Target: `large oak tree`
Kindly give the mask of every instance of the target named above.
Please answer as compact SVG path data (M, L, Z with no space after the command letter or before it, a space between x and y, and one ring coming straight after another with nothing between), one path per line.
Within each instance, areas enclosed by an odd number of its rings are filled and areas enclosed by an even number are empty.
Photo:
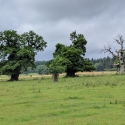
M22 34L21 35L17 34L17 32L13 30L7 30L3 32L0 32L0 74L10 75L11 76L10 80L18 80L19 75L22 70L27 70L27 67L35 67L35 63L34 65L35 59L35 55L36 55L38 51L43 51L47 44L44 40L42 36L37 35L36 33L32 31L26 32Z
M64 62L61 63L61 65L67 67L65 68L66 76L69 77L74 77L76 72L81 71L91 71L95 69L95 68L89 60L90 59L84 59L84 54L85 56L86 49L85 44L86 46L87 42L83 35L82 34L78 34L77 36L76 32L77 31L70 33L70 39L72 42L73 43L69 46L68 46L61 44L60 43L56 44L56 48L54 54L53 52L53 57L56 58L58 56L62 57L64 60ZM65 59L66 60L68 61L66 63Z

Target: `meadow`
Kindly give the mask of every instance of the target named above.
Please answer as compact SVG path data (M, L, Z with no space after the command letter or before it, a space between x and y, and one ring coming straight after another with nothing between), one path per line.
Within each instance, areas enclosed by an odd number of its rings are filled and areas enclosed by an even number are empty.
M71 78L63 78L63 74L59 79L59 82L53 82L50 76L41 76L37 77L37 75L27 76L23 76L25 75L20 76L20 81L10 82L6 80L10 78L7 76L0 76L0 125L125 125L125 75L118 75L114 73L106 73L108 74L103 73L99 74L100 73L90 73L86 74L82 73L79 77Z

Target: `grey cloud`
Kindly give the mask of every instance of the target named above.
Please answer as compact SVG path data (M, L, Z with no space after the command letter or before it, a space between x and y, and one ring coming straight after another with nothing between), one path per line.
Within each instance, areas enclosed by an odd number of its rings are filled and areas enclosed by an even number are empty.
M106 1L98 0L78 0L80 1L74 0L70 0L66 1L60 0L22 0L19 1L15 0L10 0L10 3L8 0L8 3L6 2L5 6L8 11L11 12L11 9L15 10L13 12L15 16L19 16L20 20L26 22L28 21L33 22L38 21L38 23L43 22L59 21L65 19L74 21L75 20L81 20L81 21L85 20L89 20L96 17L100 16L103 14L112 15L117 17L117 16L116 12L121 14L123 13L122 9L124 9L124 7L125 1L121 0L117 1L118 0L104 0Z
M63 1L61 0L45 0L47 1L39 0L35 0L37 1L32 0L28 1L22 0L20 4L24 7L21 9L18 9L23 11L21 12L26 12L22 14L32 14L30 16L34 13L40 17L38 18L45 19L50 19L56 21L54 20L67 19L73 19L77 17L80 18L84 19L88 18L89 19L95 16L97 17L103 13L108 12L111 14L115 14L115 12L120 12L121 10L124 6L125 1L120 0L119 1L113 0L104 0L106 1L98 0L78 0L80 1L74 0ZM24 10L23 9L24 8L28 8L25 10ZM121 1L122 1L122 5L121 6Z
M68 1L60 0L0 0L0 18L1 16L0 23L1 31L7 30L8 29L12 29L17 30L18 33L21 33L26 32L30 30L33 30L40 35L42 35L45 40L46 42L47 40L48 46L44 52L39 53L36 57L37 60L48 59L52 58L52 54L55 48L56 43L62 43L66 45L72 44L71 43L70 39L69 41L69 36L71 32L75 30L79 33L84 34L85 37L88 42L87 44L87 48L86 57L93 58L103 57L107 55L102 54L98 54L102 48L106 45L111 42L112 44L114 38L119 34L122 34L125 38L124 28L125 30L125 8L124 10L125 1L123 0L66 0Z

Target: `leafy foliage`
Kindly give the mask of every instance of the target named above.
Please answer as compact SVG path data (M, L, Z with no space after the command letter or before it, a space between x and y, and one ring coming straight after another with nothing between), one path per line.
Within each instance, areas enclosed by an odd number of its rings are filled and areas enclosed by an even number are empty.
M85 65L84 71L92 71L96 69L95 67L89 59L85 59L84 61L84 65Z
M47 61L43 61L45 60L41 61L35 61L35 65L37 66L41 65L45 65Z
M85 46L87 43L86 39L85 39L83 34L78 34L77 36L76 31L75 31L71 33L70 36L70 40L71 40L74 47L82 51L82 55L84 56L86 51L86 47Z
M61 66L65 63L65 64L68 63L68 60L65 59L61 57L58 56L54 58L55 59L49 60L46 64L46 65L50 73L55 73L56 74L64 72L66 67L65 66Z
M68 74L65 76L70 76L74 77L76 72L80 71L89 70L89 71L94 70L94 68L92 64L93 63L90 63L89 59L84 59L83 56L85 55L86 49L85 44L86 46L87 42L83 35L82 34L78 34L77 36L76 32L77 31L70 33L70 39L72 42L73 43L69 46L64 45L59 43L57 45L56 43L56 48L54 54L53 52L53 57L56 58L58 56L62 58L64 62L60 64L62 65L60 66L65 66L65 72ZM87 62L89 66L87 67L85 69L85 66L87 66ZM64 61L67 60L67 62Z
M64 72L66 68L66 67L62 65L66 64L65 65L69 63L68 60L59 56L56 56L55 58L47 62L46 65L49 71L49 72L53 74L53 80L54 82L58 82L58 78L59 74L60 73Z
M49 74L49 71L45 65L40 65L38 66L37 66L35 71L39 74L41 75L42 74Z
M43 51L46 46L47 43L44 41L43 37L38 35L32 31L27 32L22 34L22 35L17 34L17 32L13 30L7 30L3 32L0 32L0 56L1 60L0 65L0 73L2 74L11 75L11 80L18 80L18 77L22 69L23 70L27 70L27 67L35 67L34 60L35 62L35 55L36 55L38 51Z

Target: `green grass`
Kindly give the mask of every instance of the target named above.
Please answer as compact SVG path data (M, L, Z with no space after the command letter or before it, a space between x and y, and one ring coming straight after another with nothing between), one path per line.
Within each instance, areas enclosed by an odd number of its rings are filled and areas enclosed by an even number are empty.
M93 75L87 75L74 78L60 78L58 83L52 82L51 78L32 78L27 80L23 79L19 81L13 82L7 82L3 80L0 83L0 125L125 125L125 75L97 75L99 76Z

